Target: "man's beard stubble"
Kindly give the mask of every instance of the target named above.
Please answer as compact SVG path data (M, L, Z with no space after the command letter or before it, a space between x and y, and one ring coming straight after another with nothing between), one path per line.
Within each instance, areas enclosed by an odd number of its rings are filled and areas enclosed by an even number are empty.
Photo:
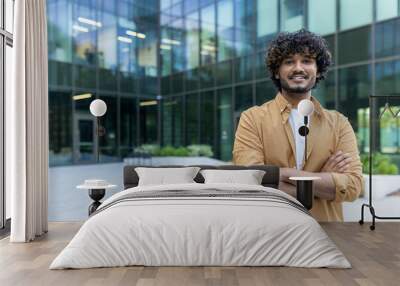
M280 79L280 82L282 90L284 90L288 93L306 93L310 91L315 85L315 79L309 82L307 86L303 87L298 87L292 88L286 80L282 79Z

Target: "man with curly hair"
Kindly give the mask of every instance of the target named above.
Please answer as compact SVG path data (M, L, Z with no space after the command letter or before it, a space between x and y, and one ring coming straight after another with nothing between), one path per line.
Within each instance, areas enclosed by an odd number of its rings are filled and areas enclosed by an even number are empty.
M314 182L314 201L311 213L318 221L343 221L342 202L355 200L359 195L363 187L362 169L355 134L347 118L337 111L324 109L317 100L311 94L312 89L325 77L332 60L326 42L322 37L305 30L301 30L291 33L281 33L272 41L267 52L266 63L270 76L278 91L276 97L260 106L255 106L243 112L236 132L233 153L234 164L247 165L269 164L280 166L280 180L279 189L291 195L296 197L296 183L288 178L292 176L316 176L321 179ZM298 103L304 99L310 99L314 105L314 112L309 118L309 133L307 139L307 155L304 154L304 137L300 135L298 131L300 126L304 125L304 119L297 110ZM303 160L306 155L308 160Z

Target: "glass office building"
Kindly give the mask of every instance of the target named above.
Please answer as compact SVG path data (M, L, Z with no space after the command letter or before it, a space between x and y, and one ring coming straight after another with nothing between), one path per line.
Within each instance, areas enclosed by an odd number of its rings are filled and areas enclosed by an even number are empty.
M108 110L102 121L107 133L100 140L101 162L117 161L129 155L136 145L158 143L162 145L184 146L192 144L207 144L212 146L216 158L230 161L236 125L242 111L254 105L259 105L275 97L276 91L266 72L264 61L267 45L279 31L293 31L304 28L322 35L327 40L335 61L327 77L313 93L326 108L338 110L348 117L357 135L361 152L368 152L368 95L400 92L400 5L398 0L179 0L85 0L47 0L48 21L50 132L50 156L52 165L88 163L95 161L96 143L94 118L89 114L89 104L95 98L101 98L108 104ZM387 119L380 127L380 151L394 155L399 153L399 121ZM392 101L395 111L400 104Z

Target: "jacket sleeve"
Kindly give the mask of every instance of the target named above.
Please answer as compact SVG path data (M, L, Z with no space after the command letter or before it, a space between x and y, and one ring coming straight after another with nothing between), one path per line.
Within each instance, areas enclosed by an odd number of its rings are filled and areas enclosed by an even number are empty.
M234 164L239 165L264 165L264 157L263 146L255 124L255 121L251 114L250 110L242 113L240 119L237 130L235 135L235 139L233 151L233 160Z
M364 182L362 174L362 166L357 145L357 141L352 127L348 120L341 114L339 120L338 144L337 145L336 151L340 150L351 155L352 160L349 167L345 173L331 173L335 184L336 191L335 202L352 201L358 198L364 187Z

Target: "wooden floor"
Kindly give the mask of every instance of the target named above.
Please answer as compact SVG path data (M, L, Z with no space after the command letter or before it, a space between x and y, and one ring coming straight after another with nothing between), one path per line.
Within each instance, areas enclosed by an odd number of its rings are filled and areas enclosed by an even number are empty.
M7 238L0 241L0 286L35 285L69 286L82 285L138 285L143 286L164 285L168 286L191 285L225 285L229 286L240 285L246 286L279 285L378 285L386 286L400 285L400 222L378 222L376 230L371 232L367 225L360 226L356 223L327 223L322 226L350 261L354 268L348 270L332 269L313 269L278 267L132 267L77 270L48 270L49 265L54 258L59 253L80 227L81 223L50 223L49 233L43 237L31 243L25 244L10 244Z

